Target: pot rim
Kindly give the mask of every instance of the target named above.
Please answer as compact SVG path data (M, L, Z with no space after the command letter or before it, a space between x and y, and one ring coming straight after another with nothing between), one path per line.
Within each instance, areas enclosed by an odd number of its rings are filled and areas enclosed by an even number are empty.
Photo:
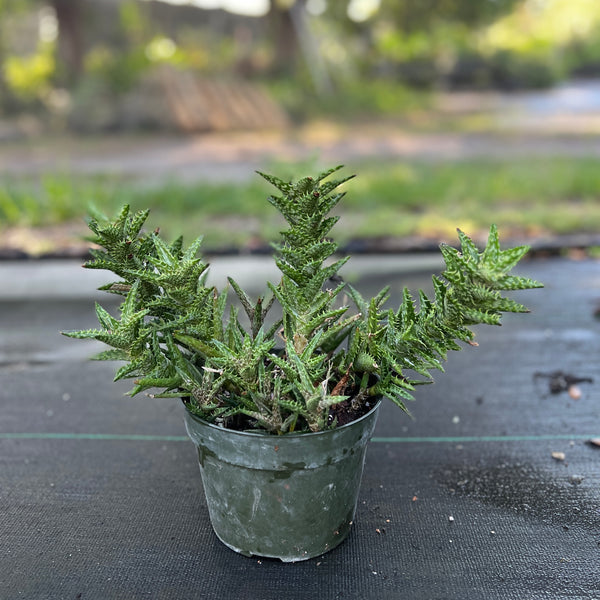
M375 403L369 411L359 418L337 428L314 432L298 432L286 433L279 435L271 434L266 431L262 432L240 431L224 427L210 423L192 413L184 402L183 402L187 415L195 421L207 427L220 432L227 432L231 434L247 437L254 437L262 439L270 439L297 438L311 436L322 436L345 430L367 419L375 413L382 404L382 398L377 398Z

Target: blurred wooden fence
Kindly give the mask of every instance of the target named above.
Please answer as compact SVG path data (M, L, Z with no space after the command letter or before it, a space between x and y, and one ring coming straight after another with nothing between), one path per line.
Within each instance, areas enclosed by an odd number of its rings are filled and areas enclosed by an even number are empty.
M218 131L245 129L279 128L288 125L288 117L283 109L263 90L258 85L242 80L219 80L202 77L189 71L181 71L171 68L166 68L161 71L160 77L174 124L177 128L186 132Z

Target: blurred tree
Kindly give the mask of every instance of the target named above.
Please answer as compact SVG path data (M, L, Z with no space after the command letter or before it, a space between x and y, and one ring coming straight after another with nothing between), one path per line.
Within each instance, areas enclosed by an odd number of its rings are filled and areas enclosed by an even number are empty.
M74 83L82 73L83 67L84 46L83 41L83 11L81 2L72 0L0 0L0 26L10 17L40 9L45 7L51 9L57 24L57 47L58 57L62 66L61 74L65 79L67 85ZM0 28L0 65L7 58L8 48L2 46L3 36ZM39 40L45 42L50 40Z
M24 13L31 8L35 0L0 0L0 110L11 112L17 108L19 103L7 82L5 74L5 65L7 57L9 57L9 49L6 42L8 29L11 27L11 18L20 13Z
M267 17L269 23L273 47L272 75L299 78L299 72L305 72L310 80L315 91L321 95L330 95L333 91L333 82L326 63L319 47L319 43L308 24L307 0L271 0L271 7Z
M470 36L470 29L493 20L509 11L521 0L271 0L271 7L267 17L273 51L272 74L297 78L303 71L308 74L316 91L322 95L331 90L333 76L319 48L319 42L306 24L311 12L325 26L320 29L341 34L345 39L342 44L347 58L364 76L377 71L386 60L394 64L411 61L409 78L415 85L431 83L436 77L440 54L447 54L447 47L455 47L457 42L452 27L459 27L462 37ZM430 34L433 28L445 27L441 43L438 35L435 41ZM417 38L408 38L417 34Z
M354 58L355 66L363 77L378 76L392 77L412 87L429 88L444 81L464 51L476 43L478 29L510 12L517 5L522 4L528 0L349 0L345 2L327 2L323 16L333 21L345 31L346 48L352 47L350 41L354 39Z
M379 23L384 22L406 32L410 32L428 29L432 24L441 21L447 22L452 21L472 26L491 21L508 12L517 4L521 3L525 0L373 0L367 1L347 0L343 2L329 0L323 3L324 8L322 16L332 18L351 30L368 30ZM351 9L362 4L371 6L370 10L359 11Z
M81 76L83 69L84 43L83 42L83 12L81 3L73 0L51 0L50 5L53 7L58 24L58 55L64 68L67 83L73 83Z
M511 10L515 4L523 1L521 0L384 0L381 4L377 17L386 20L392 20L395 26L402 30L410 32L418 30L426 30L432 23L440 21L455 21L470 26L488 22Z
M267 15L268 26L274 49L272 71L274 75L292 75L297 66L299 46L296 28L294 24L294 20L293 11L297 11L300 3L304 4L304 0L272 0L270 9Z

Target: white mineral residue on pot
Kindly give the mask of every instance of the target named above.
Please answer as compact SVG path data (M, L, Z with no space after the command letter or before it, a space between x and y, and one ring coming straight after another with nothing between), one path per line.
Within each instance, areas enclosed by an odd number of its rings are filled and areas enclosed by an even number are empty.
M253 492L254 496L254 500L252 508L252 513L251 520L255 517L261 497L261 492L260 488L255 488Z

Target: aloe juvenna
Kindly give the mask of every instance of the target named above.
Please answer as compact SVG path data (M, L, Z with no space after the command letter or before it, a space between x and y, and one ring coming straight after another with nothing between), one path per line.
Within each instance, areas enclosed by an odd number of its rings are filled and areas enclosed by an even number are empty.
M226 312L228 289L220 291L206 283L207 265L198 255L201 237L184 250L181 238L168 245L156 232L142 232L149 211L133 212L125 205L116 220L92 219L88 222L98 248L92 251L93 258L83 266L113 271L120 279L99 289L123 296L118 319L96 304L100 329L64 333L71 337L97 339L112 347L95 358L125 361L114 379L134 378L133 394L156 388L155 397L182 397L191 412L209 421L233 428L256 428L279 434L294 431L318 431L337 426L336 409L344 403L358 414L376 398L386 397L406 411L405 401L413 398L415 385L432 381L431 370L441 368L449 350L460 350L459 342L472 342L473 334L469 326L481 323L500 324L501 312L528 312L524 306L501 295L501 291L542 287L537 281L511 274L511 270L528 251L527 245L501 251L496 227L492 225L485 250L481 253L469 237L459 230L460 250L443 244L440 248L447 267L440 276L433 276L434 298L418 291L418 303L405 288L399 308L386 308L388 287L369 300L337 275L347 258L333 259L338 247L328 236L339 217L328 215L344 195L337 188L352 177L334 180L328 178L342 167L336 167L313 177L305 177L293 184L260 172L281 193L267 198L289 224L278 244L274 244L275 262L282 275L279 283L269 283L266 293L254 300L230 277L229 284L247 318L241 318L236 305ZM279 303L281 318L268 319L272 304Z

